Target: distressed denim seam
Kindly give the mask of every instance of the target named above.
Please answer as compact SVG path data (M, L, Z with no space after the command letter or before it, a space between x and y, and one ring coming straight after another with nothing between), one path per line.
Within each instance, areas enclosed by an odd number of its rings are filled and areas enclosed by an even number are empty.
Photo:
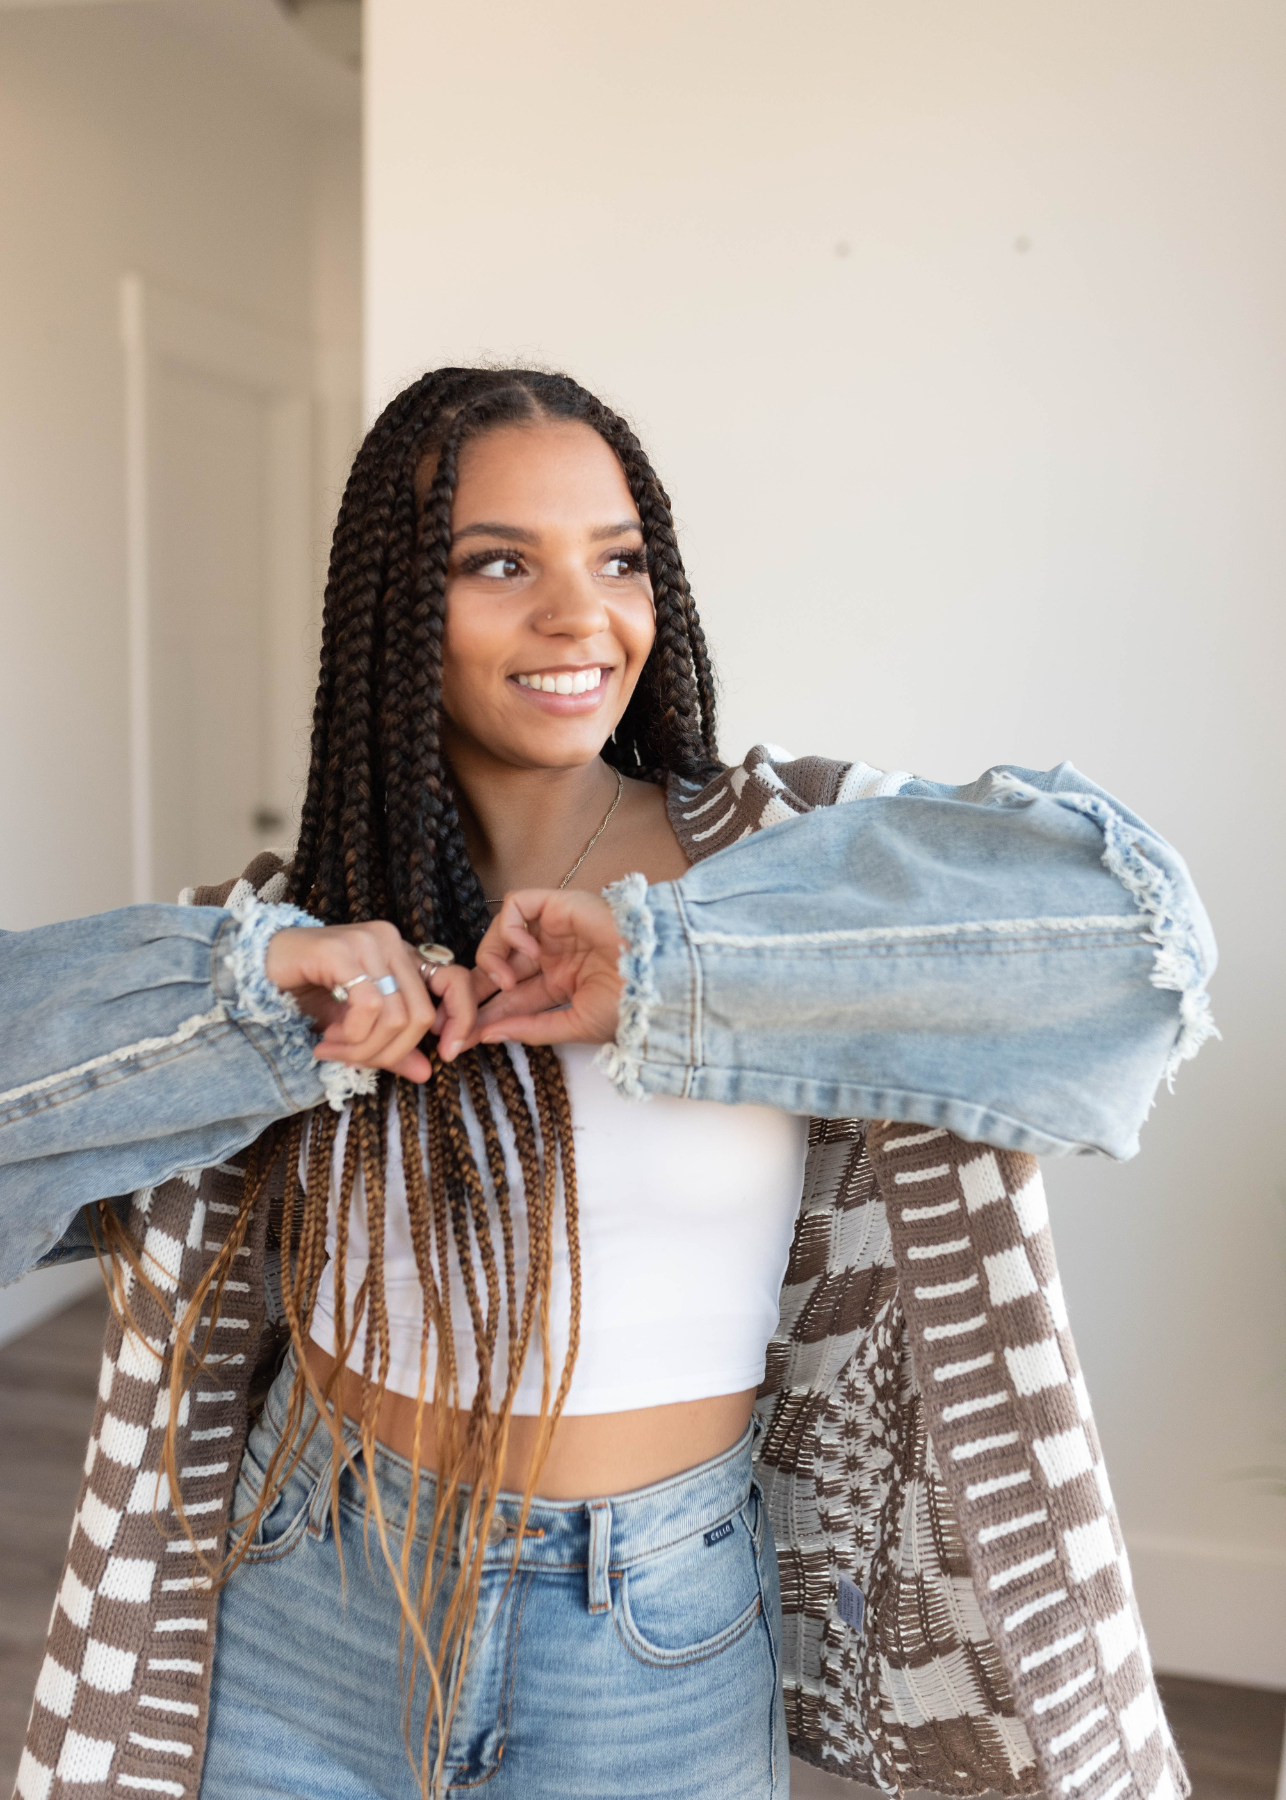
M623 943L617 965L624 984L618 1006L618 1027L615 1041L602 1046L595 1059L596 1064L627 1098L642 1100L649 1098L639 1079L644 1056L650 1013L660 1001L651 970L656 947L656 927L647 903L647 883L642 873L632 872L603 891Z
M704 989L702 965L681 890L677 885L673 891L681 925L690 973L689 1002L688 1006L689 1064L684 1086L685 1097L690 1097L691 1088L704 1061Z
M1127 935L1117 934L1109 942L1103 934L1088 934L1080 939L1067 936L1044 939L976 939L963 941L803 944L789 945L787 952L791 960L851 958L882 960L900 958L1044 955L1055 949L1061 952L1088 954L1111 951L1140 951L1152 943L1147 933L1141 930ZM779 939L769 938L764 940L706 946L707 955L734 958L782 948Z
M1008 920L952 921L912 925L841 928L816 932L761 935L690 931L691 942L701 947L757 948L789 949L797 947L913 942L919 940L991 935L1054 938L1063 936L1121 934L1137 937L1147 929L1144 919L1113 914L1109 915L1053 916Z
M690 1097L727 1104L770 1104L814 1118L887 1118L941 1126L966 1137L967 1141L993 1144L1042 1156L1098 1152L1122 1161L1138 1153L1137 1135L1126 1147L1113 1147L1095 1138L1066 1136L1017 1115L954 1095L891 1084L816 1078L789 1084L794 1092L783 1101L781 1071L710 1062L698 1072ZM684 1065L678 1060L651 1056L646 1061L655 1092L673 1096L679 1093Z
M199 1033L228 1022L224 1006L217 1005L206 1013L193 1015L180 1023L174 1032L166 1036L143 1039L64 1070L57 1071L0 1095L0 1105L7 1108L20 1101L40 1095L50 1095L50 1101L76 1097L69 1091L74 1083L78 1092L89 1092L100 1083L86 1079L109 1070L125 1071L125 1064L152 1066L150 1059L194 1044ZM25 1108L11 1117L22 1118L35 1108Z

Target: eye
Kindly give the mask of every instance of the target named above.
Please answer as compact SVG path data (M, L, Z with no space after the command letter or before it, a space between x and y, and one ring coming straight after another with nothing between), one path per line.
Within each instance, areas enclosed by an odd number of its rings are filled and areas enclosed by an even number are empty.
M523 573L524 566L521 558L516 552L501 552L493 550L478 553L466 559L462 570L464 574L497 581L514 579Z
M627 552L623 551L615 553L608 558L603 566L602 573L616 580L644 572L646 564L645 553L640 550Z

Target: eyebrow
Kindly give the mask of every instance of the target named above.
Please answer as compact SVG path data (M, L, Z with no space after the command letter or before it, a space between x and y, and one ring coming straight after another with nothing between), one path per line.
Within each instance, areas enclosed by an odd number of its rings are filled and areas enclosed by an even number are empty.
M535 545L539 535L514 525L491 521L481 521L464 527L453 535L453 544L471 538L500 539L522 544ZM594 529L590 534L592 541L599 542L630 532L642 532L641 520L636 517L616 521Z

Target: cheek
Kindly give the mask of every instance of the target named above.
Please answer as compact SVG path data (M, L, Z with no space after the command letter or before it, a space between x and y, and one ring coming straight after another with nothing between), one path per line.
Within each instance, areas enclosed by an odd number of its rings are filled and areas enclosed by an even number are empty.
M452 606L449 595L443 634L443 697L448 709L469 705L471 698L485 690L490 676L504 655L503 633L495 631L494 621L487 619L485 608Z
M650 599L640 595L638 601L620 610L617 622L617 636L628 656L632 671L635 677L650 653L656 638L655 616Z

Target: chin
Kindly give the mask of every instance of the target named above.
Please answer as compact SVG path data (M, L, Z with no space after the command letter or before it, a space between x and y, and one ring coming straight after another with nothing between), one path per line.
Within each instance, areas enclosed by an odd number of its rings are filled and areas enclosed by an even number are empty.
M599 757L606 739L597 736L558 741L552 734L546 741L529 742L523 746L524 758L536 766L554 769L568 769L583 766Z

